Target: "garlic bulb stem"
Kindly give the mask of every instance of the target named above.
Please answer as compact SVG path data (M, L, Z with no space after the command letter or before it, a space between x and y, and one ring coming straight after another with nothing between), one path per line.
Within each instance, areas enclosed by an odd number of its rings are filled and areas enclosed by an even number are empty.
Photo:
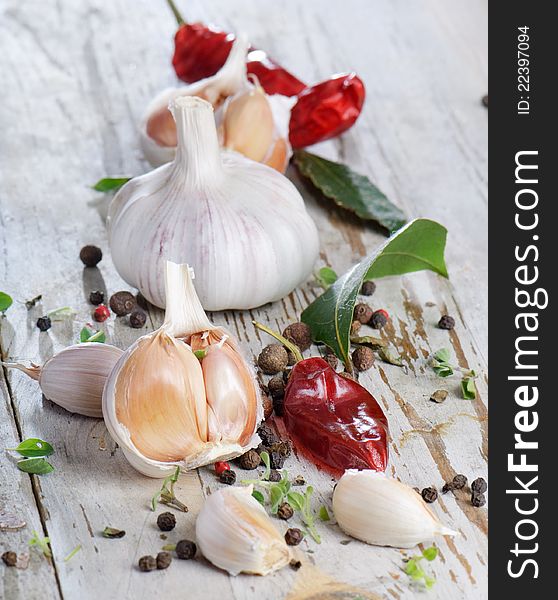
M218 137L214 124L213 108L209 103L195 96L183 96L175 99L170 108L176 123L178 139L178 144L176 158L174 162L174 169L179 171L185 185L194 189L201 189L215 186L220 184L223 178L223 171L220 154ZM184 170L184 165L188 165L188 169Z
M164 322L162 328L173 336L179 337L201 331L207 331L217 328L209 321L196 293L193 281L194 277L194 270L186 264L179 264L167 261L165 267L165 292L167 303Z
M23 372L31 378L35 380L35 381L39 381L41 372L41 367L36 365L32 364L30 368L20 363L12 363L4 362L0 361L1 365L7 368L14 368Z

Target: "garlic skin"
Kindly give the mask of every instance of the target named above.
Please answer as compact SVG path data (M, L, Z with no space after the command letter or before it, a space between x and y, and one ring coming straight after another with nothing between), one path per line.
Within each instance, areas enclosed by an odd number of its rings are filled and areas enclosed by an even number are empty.
M71 412L91 417L102 418L102 399L103 389L110 373L123 354L122 350L111 345L102 343L86 342L67 347L46 361L42 367L35 366L27 367L18 363L1 363L6 367L19 369L37 381L45 397L56 404Z
M200 98L188 96L175 99L172 108L179 136L178 152L174 161L126 183L113 198L108 213L109 242L113 261L118 272L127 283L139 289L150 302L160 307L165 307L164 274L165 260L191 264L196 274L196 289L205 310L248 309L283 298L308 277L317 258L319 242L316 226L306 211L303 199L290 181L275 170L230 151L220 151L212 106Z
M216 566L233 575L244 573L266 575L283 567L289 563L291 556L290 550L283 537L275 527L265 510L257 500L252 497L253 485L245 487L231 487L219 489L207 497L196 521L196 541L203 555Z
M112 437L122 448L131 465L144 474L153 477L165 477L178 466L185 470L236 457L261 442L255 431L263 415L261 396L253 369L242 355L229 333L209 322L195 292L191 270L188 266L167 262L165 278L169 300L163 324L159 330L138 339L122 356L107 379L103 395L103 413L106 425Z
M152 166L156 167L172 161L176 155L177 139L176 126L169 107L176 98L183 96L193 96L201 98L207 101L216 109L230 96L235 94L246 82L246 56L249 45L247 39L243 36L237 36L225 64L215 75L186 86L165 89L150 102L140 122L140 141L142 149L146 158Z
M333 493L333 511L338 524L345 533L369 544L402 548L411 548L420 543L430 541L435 535L448 535L453 536L458 534L442 524L414 489L394 479L388 477L383 473L370 470L347 470L338 482Z

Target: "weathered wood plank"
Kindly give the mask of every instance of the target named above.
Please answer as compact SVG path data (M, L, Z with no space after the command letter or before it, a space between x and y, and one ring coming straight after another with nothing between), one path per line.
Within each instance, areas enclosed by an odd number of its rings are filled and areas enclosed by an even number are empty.
M450 398L442 406L428 402L428 394L441 385L426 366L425 355L441 346L452 347L459 361L486 374L486 209L486 114L479 101L486 85L485 3L479 0L464 8L434 0L413 6L400 2L346 2L341 10L336 3L283 1L267 4L264 11L247 0L179 3L188 16L246 31L252 40L311 82L339 69L356 68L366 81L370 96L358 126L338 141L321 144L315 152L345 160L370 176L410 214L438 218L450 228L448 260L453 286L428 273L379 282L373 304L390 310L393 326L384 333L404 356L408 373L380 362L362 378L388 412L392 437L391 472L412 486L440 485L456 471L472 477L486 474L486 389L484 378L479 385L479 400L472 403L458 399L453 381ZM94 287L115 291L123 287L108 256L103 220L107 202L85 187L105 174L134 174L146 170L138 151L136 124L150 96L173 81L169 60L174 22L163 3L89 2L52 4L8 2L0 24L0 63L9 93L0 111L0 126L5 135L0 176L0 282L20 300L44 293L43 305L30 312L15 304L0 325L3 349L8 356L40 362L76 339L80 326L90 318L85 293ZM149 597L182 592L185 580L194 595L221 599L283 598L308 578L315 584L326 574L387 598L411 598L416 595L400 571L402 556L399 551L338 542L347 538L333 525L322 526L324 543L302 542L304 566L297 574L288 569L268 578L228 577L201 560L176 564L164 573L141 574L134 566L141 555L154 552L163 544L147 502L159 484L134 473L112 441L101 421L72 416L41 398L35 383L14 372L9 378L22 434L40 436L54 443L56 472L40 479L41 499L64 597ZM439 542L443 560L434 567L438 581L431 598L486 598L486 511L473 509L464 497L443 497L434 510L463 533L460 539ZM305 191L307 202L320 230L323 260L341 272L383 239L373 227L364 226ZM268 340L251 328L252 317L280 328L295 318L317 291L307 284L283 301L247 314L227 313L212 316L236 333L248 354L255 357ZM182 476L177 488L191 509L167 541L192 536L195 515L206 492L217 484L210 470ZM304 461L291 460L287 467L316 486L316 506L330 501L333 482ZM33 322L43 311L67 304L79 310L75 324L56 324L48 334L39 334ZM88 242L98 243L107 252L99 271L83 272L77 259L80 246ZM119 320L106 324L110 341L124 348L141 334ZM450 336L434 327L444 311L459 317L457 330ZM99 533L108 524L128 531L122 540L104 540ZM21 585L33 589L32 570L18 572ZM161 323L161 311L153 311L146 331ZM9 485L16 486L20 473L8 464ZM79 543L83 548L66 564L63 559ZM55 582L41 581L41 589L56 591Z

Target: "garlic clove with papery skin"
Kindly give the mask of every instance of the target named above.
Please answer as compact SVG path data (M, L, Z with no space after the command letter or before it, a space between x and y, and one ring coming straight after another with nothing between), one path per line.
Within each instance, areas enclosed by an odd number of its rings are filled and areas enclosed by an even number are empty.
M459 534L442 524L414 489L392 478L387 477L384 473L370 470L347 470L338 482L333 493L333 511L340 528L349 535L373 545L388 546L400 548L410 548L420 543L429 541L438 535L454 536Z
M209 102L215 109L219 108L228 97L233 95L245 85L246 77L246 56L249 44L244 36L238 36L224 65L215 75L187 86L165 89L150 102L142 118L140 125L140 141L145 156L152 166L159 166L174 160L178 139L176 125L172 114L169 110L169 105L177 98L183 96L193 96L201 98Z
M108 430L134 468L151 477L165 477L178 466L186 470L238 456L261 441L255 432L263 412L260 393L253 369L244 358L230 335L224 330L211 324L198 300L188 266L167 262L165 280L169 299L164 322L160 329L137 340L120 359L107 381L103 395L103 413Z
M35 366L27 367L19 363L1 363L6 367L19 369L37 381L45 397L49 400L71 412L91 417L102 418L102 400L103 388L110 373L122 355L124 351L109 344L90 342L85 342L65 348L46 361L42 367Z
M285 566L291 558L290 550L281 534L277 530L261 504L252 496L253 486L233 487L219 489L207 497L196 521L196 541L203 555L216 566L234 575L243 573L266 575Z
M316 226L306 211L303 199L293 184L275 170L248 159L236 152L220 150L212 106L198 97L178 97L172 106L179 136L178 150L174 161L126 183L113 198L108 212L109 243L115 267L125 281L138 289L152 304L165 307L164 264L167 259L190 264L196 273L196 289L205 310L248 309L283 298L310 275L318 254L318 236Z

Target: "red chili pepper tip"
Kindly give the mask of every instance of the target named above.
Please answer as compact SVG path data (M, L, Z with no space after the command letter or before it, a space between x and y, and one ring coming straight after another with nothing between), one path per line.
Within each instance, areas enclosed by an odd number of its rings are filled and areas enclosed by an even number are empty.
M99 305L95 310L93 314L93 318L98 322L104 322L110 315L110 311L107 306L103 305Z
M221 461L217 462L216 462L214 466L216 474L219 476L226 470L230 470L230 466L228 462Z

